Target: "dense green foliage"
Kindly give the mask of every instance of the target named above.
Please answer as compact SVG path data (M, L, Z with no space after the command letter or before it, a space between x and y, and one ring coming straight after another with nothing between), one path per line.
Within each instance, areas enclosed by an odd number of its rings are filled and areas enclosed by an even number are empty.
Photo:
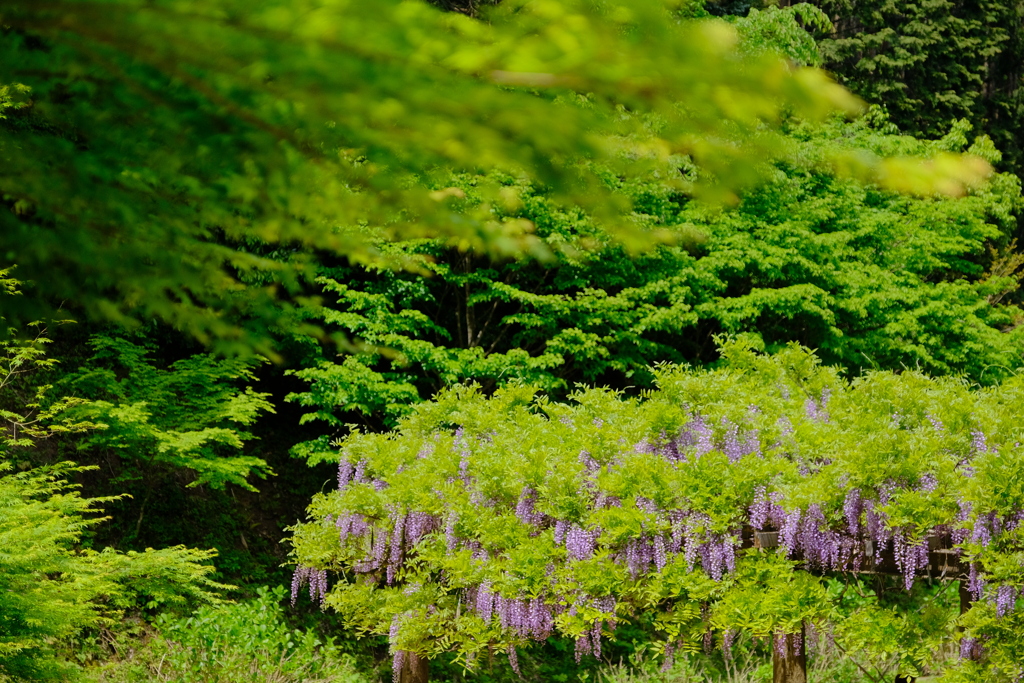
M812 680L854 683L941 672L945 683L1016 681L1021 641L1024 315L1020 179L991 167L1019 171L1021 3L824 1L776 8L740 0L393 0L371 4L339 0L11 0L0 3L0 270L0 350L0 681L377 681L418 671L425 655L435 682L753 683L770 679L780 652L806 652ZM823 65L868 100L867 116L852 121L831 113L861 106L814 67ZM281 584L294 568L292 609L284 609Z
M93 354L81 367L64 371L56 388L63 393L83 400L66 414L103 425L75 443L75 448L94 460L101 451L118 453L121 464L114 483L152 479L157 472L180 469L193 475L189 486L209 485L217 489L228 483L251 489L250 476L266 477L270 470L262 459L238 453L252 436L245 428L253 424L262 412L274 412L266 394L239 385L254 380L253 363L245 360L224 360L202 353L160 367L151 356L156 347L149 341L101 334L90 339Z
M981 0L974 2L935 0L892 2L888 0L812 0L833 19L834 29L820 43L825 65L845 85L871 103L885 105L900 128L914 135L937 136L955 119L966 119L992 137L1006 156L1004 169L1024 175L1024 148L1021 143L1024 122L1024 3L1019 0Z
M415 409L391 434L354 434L342 443L338 490L315 496L309 522L296 528L296 590L308 580L311 596L338 610L356 631L388 635L399 669L406 654L433 657L452 650L469 667L491 647L509 651L557 633L577 639L578 653L599 653L604 630L622 619L654 619L666 651L698 649L711 632L727 644L737 631L778 639L801 631L801 624L846 615L834 636L843 649L885 662L895 651L901 673L917 676L943 641L959 640L966 660L950 671L948 680L1001 681L1020 675L1021 613L1014 610L1024 582L1021 566L1024 451L1018 413L1024 399L1020 377L983 391L956 380L933 380L917 373L871 372L849 383L796 347L768 357L734 343L723 350L728 362L714 372L666 366L657 371L659 389L635 401L605 390L583 389L568 403L552 403L525 386L508 386L487 399L471 389L454 389ZM914 578L931 560L927 548L945 534L971 571L972 590L984 597L958 622L945 597ZM905 600L879 592L847 597L815 575L881 566L892 548ZM745 525L779 532L779 551L740 548Z
M186 618L163 616L155 621L156 634L118 664L100 669L88 679L101 683L130 683L134 682L191 683L202 681L218 681L222 683L249 683L253 681L272 681L283 683L366 683L367 679L355 672L352 657L342 652L331 638L324 643L313 632L293 629L286 624L281 603L286 591L282 588L268 589L262 586L253 599L245 602L202 607Z
M79 634L84 628L113 625L125 608L144 606L150 609L187 599L210 599L220 586L207 578L213 568L209 563L213 553L180 547L123 553L108 549L97 551L79 545L85 531L103 520L95 516L103 500L82 498L64 479L75 470L66 465L11 474L5 464L0 479L0 548L0 674L60 680L67 676L66 666L55 659L55 652L63 640Z
M67 415L77 401L58 401L47 411L37 411L45 386L19 411L6 409L1 412L3 439L0 443L0 650L0 674L61 680L69 673L55 655L62 642L88 628L113 625L125 608L153 608L190 599L210 600L222 586L210 580L212 552L179 547L123 553L108 548L97 551L84 542L93 527L103 521L99 506L112 500L83 497L67 479L83 469L64 463L13 473L9 461L12 451L31 447L33 440L96 427ZM26 343L7 340L0 347L1 387L15 376L52 363L41 354L42 337Z
M301 284L318 250L360 260L373 258L372 236L446 235L457 245L498 252L538 249L524 222L496 220L488 208L501 196L497 186L477 211L454 213L431 183L455 170L474 174L495 169L548 184L559 198L598 211L611 231L649 243L628 219L629 205L588 171L587 160L601 160L628 174L630 166L662 165L670 154L689 154L704 171L703 181L677 179L679 184L722 196L763 176L764 160L789 156L776 128L789 110L812 118L856 105L851 97L814 68L792 68L771 52L738 57L733 29L719 22L678 21L656 0L610 9L583 1L504 3L485 23L409 1L366 4L290 0L174 2L71 0L42 4L23 0L5 3L1 16L0 83L17 84L20 97L0 125L4 211L0 248L39 289L24 305L37 316L41 295L72 299L94 315L124 321L155 316L228 348L267 348L266 328L282 318L281 305L303 300ZM951 161L943 175L964 180L983 168ZM890 167L876 159L860 166L864 174L885 176Z
M855 181L831 177L814 169L839 145L895 156L965 149L969 130L963 122L936 143L898 135L877 112L874 121L795 127L790 134L802 162L777 169L774 180L747 194L734 210L711 210L686 198L656 175L616 185L631 198L637 222L671 232L680 244L633 257L611 242L586 213L558 208L542 191L509 181L507 188L517 199L505 212L536 224L538 237L562 250L555 263L503 262L457 252L434 240L391 245L390 249L419 264L428 277L380 268L338 267L324 271L325 304L316 315L320 325L366 342L366 348L339 359L332 354L296 372L311 387L290 397L312 410L305 419L325 421L333 431L359 419L390 420L452 382L478 381L487 389L516 378L560 395L580 382L617 386L651 386L651 364L662 361L707 363L716 360L715 334L743 335L770 351L795 341L818 350L822 358L855 373L865 368L916 368L932 374L962 373L976 381L992 383L1020 368L1024 341L1017 291L1021 274L1011 246L1021 194L1018 178L1004 173L967 198L913 198ZM461 178L467 205L478 201L472 179ZM990 142L981 137L969 150L995 158ZM600 245L586 250L563 249L586 241Z

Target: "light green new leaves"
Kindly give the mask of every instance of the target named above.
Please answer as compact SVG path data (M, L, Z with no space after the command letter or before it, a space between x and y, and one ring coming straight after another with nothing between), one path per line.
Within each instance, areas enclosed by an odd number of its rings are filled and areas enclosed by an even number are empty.
M615 596L617 618L653 617L670 639L682 638L681 647L698 647L705 630L745 629L758 636L799 630L799 624L841 613L851 618L849 629L836 634L840 643L882 663L892 655L901 672L917 671L935 643L959 638L947 606L921 586L908 596L854 604L814 573L823 571L756 548L739 551L735 568L717 581L698 563L691 567L683 552L669 555L663 568L649 567L632 576L623 559L627 543L646 534L671 534L673 509L705 522L700 530L732 537L736 546L758 486L777 493L785 510L818 508L831 529L847 528L844 503L852 488L886 514L886 524L915 542L937 526L971 529L978 517L994 512L1006 516L1024 509L1024 455L1019 382L978 390L957 379L931 379L916 373L871 372L849 382L805 351L793 346L774 356L755 354L745 344L729 343L721 351L726 362L713 371L667 366L658 369L658 389L633 400L602 390L579 390L569 403L552 403L525 386L509 385L488 398L461 386L417 407L389 434L354 434L342 441L342 462L358 466L365 478L314 498L308 522L295 528L295 554L299 564L336 571L338 578L326 601L362 632L384 634L400 619L400 647L431 656L454 648L470 659L483 640L496 646L523 645L521 637L493 620L487 624L463 603L466 590L487 581L503 598L542 598L548 605L579 606L555 619L558 633L575 638L602 613L582 613L595 597ZM393 535L396 516L415 511L433 516L436 530L403 551L407 559L396 570L396 585L385 584L383 571L360 564L382 538ZM1017 532L1004 534L986 548L970 541L962 545L966 561L980 561L992 586L1023 583ZM554 521L600 532L592 558L575 561L555 538ZM994 649L1020 645L1019 634L1010 636L982 601L971 613L971 636L991 635ZM373 533L338 545L335 520L361 514ZM528 489L535 494L534 510L546 516L539 526L520 520L516 509ZM727 456L729 435L756 438L757 448ZM712 431L706 442L685 440L697 417ZM859 626L881 618L888 627L872 635ZM976 431L985 433L988 450L978 450ZM964 521L960 501L973 511ZM451 548L447 536L467 541Z
M154 349L150 344L116 336L98 335L92 338L93 357L80 368L62 376L59 389L64 393L78 397L78 404L64 412L68 415L103 425L76 443L79 449L109 449L119 454L125 464L121 477L145 480L150 467L167 467L191 471L195 477L190 486L207 485L222 487L229 482L254 491L249 479L273 474L263 459L240 453L251 435L246 429L262 414L274 412L267 395L239 385L254 380L253 362L239 359L218 359L202 353L161 367L151 356Z
M484 22L439 11L421 2L391 0L372 4L326 0L56 0L15 0L4 4L0 23L11 27L0 44L0 83L30 87L32 100L0 126L0 193L14 211L1 213L0 251L46 294L79 302L92 315L126 322L156 316L229 351L270 350L269 332L299 304L317 250L362 262L377 258L376 238L442 237L458 248L497 254L547 252L523 220L502 220L487 210L453 211L450 195L436 192L436 182L457 171L476 175L500 169L549 186L561 203L581 205L603 220L609 232L640 245L657 241L630 219L630 200L597 180L588 163L599 160L626 177L681 153L691 155L704 175L676 182L722 200L764 178L770 160L793 156L779 128L790 113L814 119L858 104L819 70L793 66L772 53L743 54L734 29L719 21L678 21L659 0L607 4L581 0L507 1ZM986 169L952 160L948 179L970 186ZM856 171L875 178L887 174L884 161L862 154ZM18 317L42 307L41 298L24 299ZM645 125L651 116L663 122L656 134Z
M212 552L187 549L180 547L123 554L109 549L99 552L78 547L84 530L100 522L98 506L110 499L83 499L65 479L82 470L67 463L10 475L7 463L0 464L0 588L0 673L31 678L61 676L61 666L52 656L59 642L89 627L114 623L124 607L179 602L189 599L211 600L222 586L210 580Z

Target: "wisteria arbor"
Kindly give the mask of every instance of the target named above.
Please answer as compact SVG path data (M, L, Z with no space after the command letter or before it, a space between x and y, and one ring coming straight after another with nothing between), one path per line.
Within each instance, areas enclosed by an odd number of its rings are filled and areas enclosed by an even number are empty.
M848 381L796 346L769 358L733 342L723 347L724 366L712 371L665 366L659 369L659 389L634 400L598 388L579 392L569 404L552 403L527 387L507 387L489 398L459 387L420 407L390 435L353 435L343 442L338 490L316 496L309 509L310 521L295 527L296 591L308 581L311 597L340 612L355 630L390 636L397 681L425 679L427 659L448 651L469 668L483 653L502 648L515 668L517 648L558 634L576 639L577 656L601 655L602 638L621 622L644 614L658 626L664 658L712 644L728 649L739 633L773 639L777 680L799 680L803 626L835 617L839 598L825 587L824 575L855 581L869 573L900 573L900 590L919 591L931 580L962 580L971 607L962 615L950 614L914 631L912 609L900 613L878 598L849 612L834 633L838 645L870 652L875 623L903 619L898 674L918 676L935 645L958 641L962 659L945 673L949 681L1008 681L1024 674L1024 615L1016 611L1024 579L1024 425L1017 417L1024 405L1024 377L984 391L954 379L930 379L918 374L878 372Z

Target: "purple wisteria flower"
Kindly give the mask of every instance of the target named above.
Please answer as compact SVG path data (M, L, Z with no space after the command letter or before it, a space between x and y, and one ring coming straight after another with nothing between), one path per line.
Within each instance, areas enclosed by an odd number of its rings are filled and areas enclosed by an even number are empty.
M578 460L584 467L586 474L590 475L600 470L600 464L592 457L588 451L584 450L578 455Z
M864 502L860 490L856 488L852 488L848 492L843 505L844 516L847 522L847 529L850 534L856 536L860 530L860 518L864 508Z
M983 647L981 643L978 639L967 637L963 637L960 643L960 658L963 660L980 660L984 653Z
M410 548L414 546L426 535L436 529L438 525L437 518L430 514L423 511L413 511L408 513L405 525L405 539L407 544Z
M810 398L805 401L805 414L810 420L818 422L829 422L829 415L827 411L827 407L831 392L827 387L821 393L820 402Z
M972 439L972 450L975 455L988 452L987 440L985 434L979 430L971 431Z
M409 653L403 650L392 649L392 656L393 683L400 683L402 672L405 666L406 659Z
M738 425L734 424L723 418L721 423L726 426L726 431L723 444L723 450L730 462L735 462L742 458L746 453L739 436L739 429Z
M933 473L926 473L920 477L918 486L919 490L926 492L934 492L938 487L938 477Z
M559 519L555 521L553 532L554 540L555 545L561 545L565 542L566 536L569 527L569 523L565 520Z
M674 661L675 644L670 641L665 644L664 657L663 662L660 668L661 673L666 673L672 668Z
M978 569L978 563L971 563L968 574L967 588L974 600L979 600L983 594L985 583Z
M596 529L592 530L587 530L579 525L574 523L570 527L566 534L566 548L571 559L578 560L584 560L589 559L593 555L597 540L600 534L600 530Z
M522 674L520 670L518 659L517 651L514 645L510 644L507 649L507 652L510 665L516 675L522 678Z
M312 602L318 602L323 609L328 588L326 570L318 569L301 565L297 565L293 574L291 589L291 605L295 605L303 584L308 583L309 595Z
M527 486L522 489L515 511L516 517L524 524L531 526L540 526L545 516L535 510L536 499L537 495L535 490Z
M355 467L350 461L343 457L339 460L338 481L338 490L343 491L349 484L352 480L355 472Z
M367 462L364 458L356 464L353 474L352 483L366 483L368 480L366 474Z
M393 510L391 515L393 520L393 526L392 535L390 541L390 553L388 557L386 572L386 580L388 585L393 585L397 571L404 557L403 546L403 539L407 515L396 510Z
M997 616L1002 617L1014 611L1019 590L1013 586L1003 584L996 589L995 598L997 612Z
M952 530L952 539L953 543L959 545L963 543L970 537L971 533L970 529L965 524L970 518L973 508L971 503L961 498L958 502L959 510L956 519L960 524Z
M928 564L928 542L926 537L915 542L911 542L907 537L904 529L897 529L893 535L893 541L894 555L897 566L903 574L905 589L910 590L913 584L914 578L918 570L925 568Z
M713 432L710 426L706 424L703 416L697 415L692 422L692 430L695 436L695 447L696 445L695 457L699 457L708 453L715 449Z
M755 489L754 499L748 510L750 525L757 530L762 531L772 527L779 528L785 522L785 511L778 503L782 498L782 494L778 492L768 493L765 486L760 486Z
M785 549L787 557L792 557L797 549L797 537L800 527L801 512L799 507L787 513L780 530L780 545Z
M447 516L445 524L445 529L446 545L448 552L452 552L458 547L458 540L455 533L455 528L458 521L458 516L456 512L452 511Z
M738 632L734 629L728 629L723 633L722 640L722 644L723 654L726 660L732 660L732 647L735 641Z

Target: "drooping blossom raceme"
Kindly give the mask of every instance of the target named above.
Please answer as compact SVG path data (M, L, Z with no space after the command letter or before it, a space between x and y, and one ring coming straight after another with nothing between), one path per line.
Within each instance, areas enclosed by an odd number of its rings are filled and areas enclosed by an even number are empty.
M907 590L911 589L917 571L924 568L928 565L928 538L919 539L916 543L911 541L907 538L905 530L897 529L893 535L893 541L894 555L897 566L901 571L904 577L904 585Z
M713 431L701 415L697 415L691 423L691 428L695 436L695 456L699 458L713 450L715 448Z
M958 513L955 520L960 524L952 530L952 541L955 545L959 545L965 542L971 536L971 529L965 524L970 518L973 508L971 503L961 498L958 502Z
M722 424L726 426L726 431L723 443L723 451L730 462L735 462L742 458L745 454L744 445L741 441L739 435L739 426L730 422L723 417Z
M314 603L319 602L320 606L324 608L328 586L327 581L326 570L318 569L298 564L294 570L291 587L291 605L295 605L303 584L308 583L309 593L310 598Z
M788 636L784 633L775 633L773 636L774 651L778 658L785 659L788 653Z
M437 518L427 512L421 511L410 511L407 516L405 526L405 540L408 548L412 548L426 535L436 529L438 525Z
M820 401L810 398L805 401L805 414L810 420L818 422L829 422L829 415L827 411L827 406L831 391L827 388L822 391Z
M397 647L400 628L399 614L392 617L389 633L389 644L392 655L393 683L398 683L401 677L402 670L405 664L407 652Z
M782 497L780 492L768 493L765 486L758 486L755 491L753 502L749 508L749 523L756 530L763 531L771 527L780 528L785 520L785 511L778 502Z
M666 673L672 668L674 661L675 644L671 641L665 643L663 664L660 668L660 673Z
M492 617L495 600L495 596L492 590L492 585L490 581L485 581L480 586L476 593L475 606L475 611L485 622L489 623Z
M972 439L972 450L975 455L982 454L988 452L987 440L985 434L979 430L971 431Z
M590 455L588 451L584 450L578 455L578 460L584 467L586 474L590 475L600 470L600 464Z
M343 456L339 461L338 480L338 490L343 491L349 484L352 480L355 472L355 466L347 459Z
M795 509L787 513L780 531L780 546L785 549L787 557L792 557L797 549L797 538L800 527L801 512L799 508Z
M448 552L452 552L457 548L458 542L455 532L455 528L458 520L458 516L456 512L452 511L447 516L445 524L445 531L446 545Z
M540 526L545 516L535 510L536 496L536 491L529 487L524 487L521 492L515 511L516 517L524 524L531 526Z
M510 665L516 675L522 678L522 674L520 670L518 659L517 650L513 644L508 644L507 653Z
M668 551L674 553L682 552L684 532L686 524L687 516L685 512L681 510L669 510L667 514L670 526L670 535L668 541Z
M984 590L985 582L978 570L978 563L971 562L968 574L967 588L974 600L980 600Z
M706 525L710 523L711 519L702 513L694 513L686 518L683 534L683 549L684 559L689 570L692 571L699 556L700 552L700 548L703 542L705 534L704 530Z
M665 536L662 534L657 534L654 538L654 561L658 571L662 571L667 565L668 560Z
M641 575L646 574L654 560L654 550L648 534L644 534L639 537L630 539L627 543L624 553L626 565L634 581Z
M559 519L555 521L553 531L554 543L557 545L561 545L565 542L566 536L569 527L569 523L565 520Z
M864 508L863 501L860 490L856 488L852 488L848 492L844 501L843 511L847 524L848 533L854 536L858 536L860 529L860 518Z
M1000 536L1003 531L1003 520L995 511L976 515L971 537L971 542L980 544L983 547L988 547L994 538Z
M636 496L636 504L637 508L651 515L659 515L661 511L660 507L652 500L642 496Z
M407 515L394 509L391 514L393 522L393 529L390 544L390 553L388 557L386 572L386 580L388 585L393 585L397 571L404 557L403 546L404 533Z
M370 531L370 527L366 522L364 517L357 513L353 513L345 515L340 515L335 521L335 525L339 533L339 542L343 547L346 543L347 539L351 536L360 538Z
M727 573L735 571L735 540L732 536L723 534L716 534L700 547L700 552L703 570L714 580L719 581Z
M920 477L918 486L919 490L926 492L934 492L938 487L938 477L933 473L926 473Z
M729 662L732 658L732 647L735 641L737 635L737 631L731 628L725 630L722 635L722 648L724 657Z
M981 643L978 639L967 637L963 637L960 643L960 658L963 660L977 660L981 659L984 653L984 649Z
M796 537L796 547L802 550L804 559L810 567L837 570L844 568L848 564L853 548L853 543L828 527L826 520L818 503L810 505L800 524Z
M1018 594L1018 589L1014 586L1003 584L996 589L995 595L995 599L997 611L997 616L1002 617L1014 611Z
M566 548L570 558L576 560L584 560L589 559L593 555L597 539L600 534L600 530L596 529L592 530L587 530L579 525L574 523L570 527L566 534Z
M399 683L401 679L402 671L405 665L406 659L409 653L403 650L392 649L392 659L393 679L393 683Z
M353 472L352 483L366 483L368 480L366 473L367 462L364 458L357 463Z

